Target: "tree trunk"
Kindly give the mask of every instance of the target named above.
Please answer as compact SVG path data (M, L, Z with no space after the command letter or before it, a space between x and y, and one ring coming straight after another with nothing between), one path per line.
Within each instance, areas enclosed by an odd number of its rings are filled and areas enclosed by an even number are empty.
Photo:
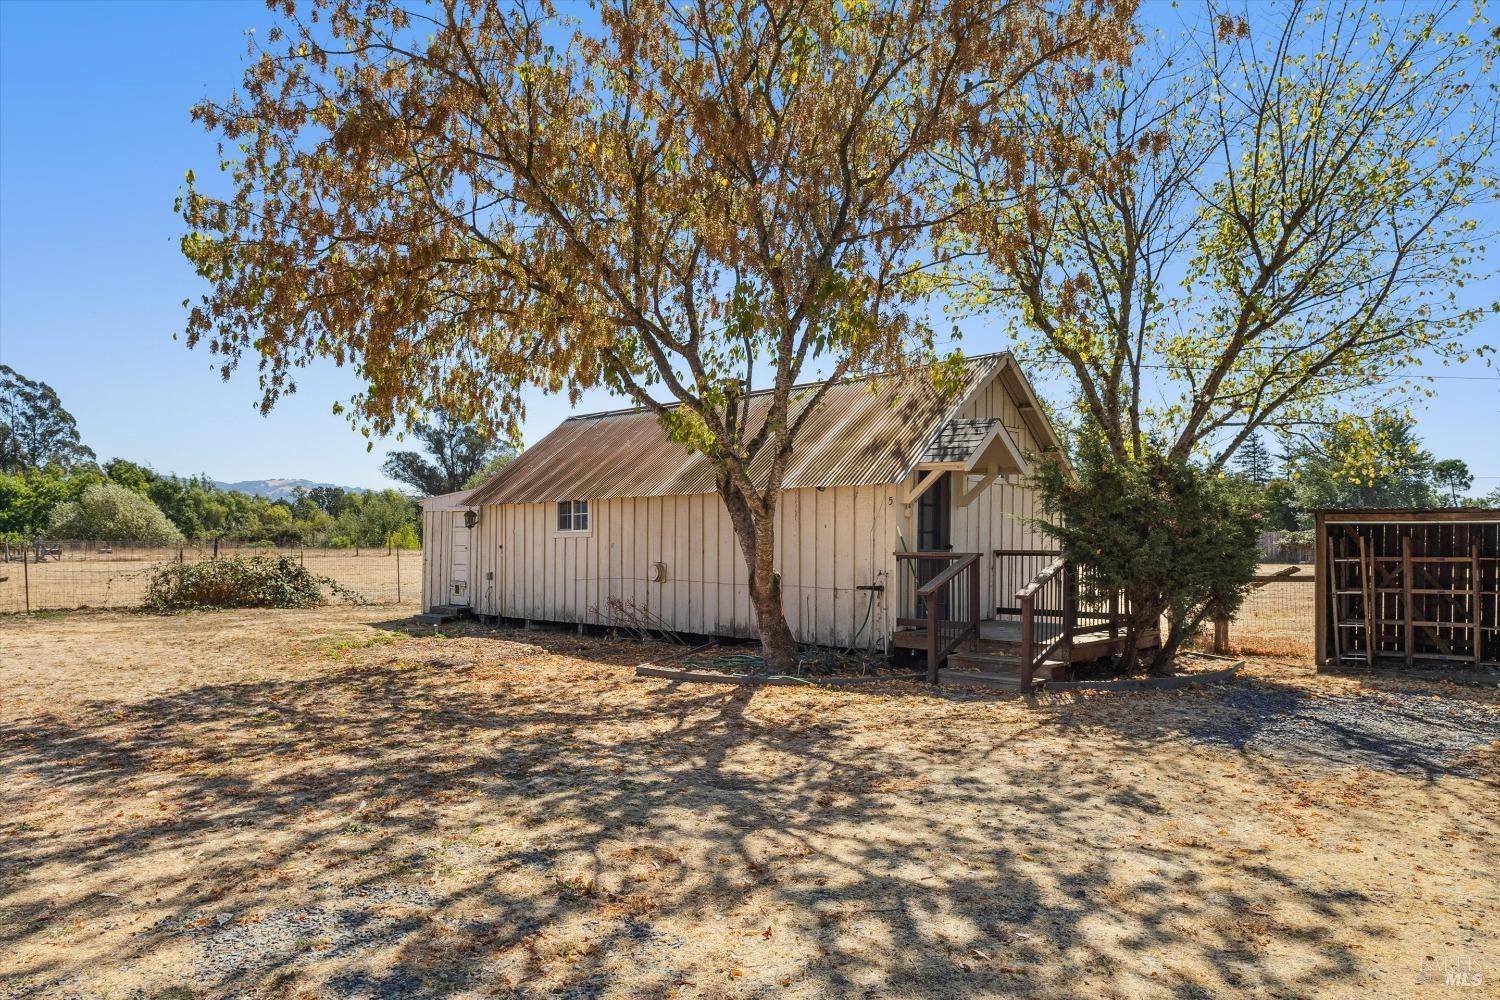
M1153 594L1147 601L1145 606L1147 610L1143 616L1143 628L1154 628L1158 630L1158 643L1147 666L1147 673L1153 676L1165 676L1176 649L1176 643L1172 641L1172 631L1169 624L1166 636L1160 633L1161 621L1165 610L1164 602L1159 594Z
M1170 627L1167 634L1158 648L1149 667L1149 673L1158 676L1166 675L1171 672L1169 668L1174 660L1177 651L1186 637L1175 627Z
M1141 645L1143 634L1158 626L1162 611L1162 603L1158 594L1127 593L1127 599L1134 610L1128 621L1125 647L1121 664L1125 672L1134 672L1142 652ZM1147 668L1149 673L1156 674L1159 668L1159 654L1154 654Z
M1208 618L1207 607L1198 612L1190 621L1172 623L1152 665L1152 673L1165 673L1184 642L1193 636Z
M768 500L763 504L756 498L748 498L725 476L719 476L718 487L748 568L750 598L757 617L757 629L761 642L766 672L789 673L795 670L800 660L799 647L785 617L779 576L774 572L776 492L768 491Z

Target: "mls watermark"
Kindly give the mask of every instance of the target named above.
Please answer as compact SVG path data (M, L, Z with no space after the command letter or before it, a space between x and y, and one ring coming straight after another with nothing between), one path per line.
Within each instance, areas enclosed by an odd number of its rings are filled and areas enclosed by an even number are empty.
M1477 958L1466 956L1442 960L1426 959L1418 976L1418 982L1427 985L1435 985L1464 990L1477 989L1495 981L1485 963Z

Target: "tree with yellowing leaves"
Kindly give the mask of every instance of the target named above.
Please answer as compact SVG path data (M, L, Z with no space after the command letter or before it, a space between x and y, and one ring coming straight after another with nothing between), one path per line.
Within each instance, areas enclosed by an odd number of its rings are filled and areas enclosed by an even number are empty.
M926 287L911 279L964 206L935 151L979 134L977 124L1006 115L1041 68L1122 59L1132 38L1129 3L1027 0L608 0L597 5L598 25L569 24L547 2L404 4L390 0L277 0L282 22L253 57L237 95L196 106L195 117L227 142L228 194L218 198L188 179L183 249L210 287L188 318L188 343L206 342L230 369L248 354L261 365L264 407L293 387L296 368L320 356L356 365L366 384L352 411L370 429L382 433L431 408L515 434L526 387L573 394L603 385L655 413L671 436L708 456L748 569L749 588L769 666L787 670L797 658L773 568L775 514L785 465L827 385L847 375L932 356L931 335L913 316ZM983 140L994 156L1019 158L1033 139L996 130ZM792 387L821 366L825 379L795 405ZM764 413L752 419L747 393L767 389Z

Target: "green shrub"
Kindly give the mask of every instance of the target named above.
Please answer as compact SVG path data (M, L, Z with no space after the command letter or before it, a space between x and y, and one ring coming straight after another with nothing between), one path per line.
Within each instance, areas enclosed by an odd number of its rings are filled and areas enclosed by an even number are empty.
M155 545L175 544L183 540L182 534L150 499L125 487L109 482L87 486L77 501L61 503L53 510L50 521L50 531L53 537L97 541L132 542Z
M364 603L359 594L327 577L311 573L297 559L290 557L253 556L220 559L188 564L164 563L152 568L144 608L158 613L185 610L242 608L308 608L328 603L324 591L352 603Z
M1253 485L1240 477L1207 470L1189 462L1174 461L1152 446L1132 461L1118 461L1097 438L1083 438L1072 474L1054 461L1041 466L1035 479L1047 512L1061 516L1061 526L1042 522L1039 528L1059 541L1065 558L1091 568L1100 590L1123 590L1134 612L1128 625L1127 647L1134 651L1136 637L1165 617L1169 629L1148 667L1154 672L1163 671L1177 650L1208 618L1233 615L1244 599L1258 562L1257 536L1263 525L1261 502Z

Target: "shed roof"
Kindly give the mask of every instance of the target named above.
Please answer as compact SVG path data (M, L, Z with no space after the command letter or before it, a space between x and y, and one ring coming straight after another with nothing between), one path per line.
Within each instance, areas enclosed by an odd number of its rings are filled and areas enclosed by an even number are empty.
M469 509L471 505L468 498L471 491L467 490L461 490L444 494L421 498L418 502L425 510L434 511L461 511Z
M1344 523L1389 522L1486 522L1500 521L1500 508L1466 507L1424 508L1348 508L1319 507L1309 509L1317 518L1330 522Z
M831 387L800 433L783 479L784 489L821 488L894 482L906 475L962 401L996 375L1011 361L1007 354L971 358L965 365L957 392L941 394L927 371L853 378ZM653 413L640 408L571 417L470 495L469 504L521 503L713 493L716 489L714 465L707 457L669 439ZM770 392L762 391L749 396L751 427L764 419ZM771 459L764 451L751 466L752 477L763 478ZM793 410L811 397L815 384L793 389Z

